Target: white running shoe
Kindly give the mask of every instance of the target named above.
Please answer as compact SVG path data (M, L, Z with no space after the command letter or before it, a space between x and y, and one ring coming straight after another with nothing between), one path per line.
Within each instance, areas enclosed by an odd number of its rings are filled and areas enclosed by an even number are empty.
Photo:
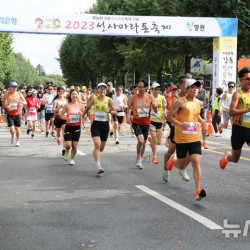
M18 141L16 141L16 147L20 147L20 142Z
M97 171L97 174L101 174L104 173L104 169L101 167L99 167Z
M179 174L181 175L183 180L188 181L190 180L190 178L187 173L186 169L178 169Z
M14 135L11 135L10 143L13 144L14 144Z

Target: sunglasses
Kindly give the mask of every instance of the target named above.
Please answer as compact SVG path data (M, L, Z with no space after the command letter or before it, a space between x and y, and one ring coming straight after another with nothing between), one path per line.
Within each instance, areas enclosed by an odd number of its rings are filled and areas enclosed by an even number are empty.
M236 86L231 86L233 85L227 87L231 88L234 88ZM250 78L249 77L249 79L250 79Z
M170 91L177 91L177 89L173 89Z
M65 92L65 90L61 90L58 92Z
M250 77L244 77L240 79L248 81L250 80Z
M102 87L98 88L101 90L106 90L108 88Z
M161 88L156 88L153 90L161 90Z
M49 90L53 90L52 87L51 89L47 89Z

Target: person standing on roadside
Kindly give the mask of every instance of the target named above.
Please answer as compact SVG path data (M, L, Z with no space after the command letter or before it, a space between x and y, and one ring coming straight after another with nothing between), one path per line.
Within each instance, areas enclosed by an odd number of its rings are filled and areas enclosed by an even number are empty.
M8 126L10 129L11 138L10 141L11 144L14 144L14 135L16 132L16 146L20 148L20 136L21 118L21 114L20 109L21 111L21 105L25 105L27 104L25 99L21 93L17 91L18 85L16 82L11 82L10 85L10 91L6 92L5 96L3 97L3 101L2 101L4 106L7 110L7 120Z

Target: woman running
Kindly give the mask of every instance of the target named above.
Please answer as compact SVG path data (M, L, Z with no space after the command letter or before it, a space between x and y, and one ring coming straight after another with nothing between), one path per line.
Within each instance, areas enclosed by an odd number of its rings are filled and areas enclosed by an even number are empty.
M28 136L31 131L32 131L31 138L33 139L35 138L34 134L36 129L36 123L38 119L38 108L40 108L41 102L39 98L37 96L37 92L35 89L31 91L31 97L27 98L26 99L27 104L26 109L27 116L26 117L28 125L27 134Z
M57 136L57 144L60 145L61 145L62 141L61 140L61 135L65 134L64 133L65 126L66 122L65 120L61 119L61 113L63 109L63 108L67 102L65 97L64 96L65 91L63 87L58 87L57 90L57 94L55 98L54 97L53 109L53 113L55 113L55 117L54 124L56 128Z
M116 109L114 105L113 100L109 97L106 96L107 90L107 85L104 83L99 83L98 86L98 91L99 95L98 96L92 95L90 98L86 108L84 111L83 116L88 112L92 105L94 105L94 109L95 113L94 120L91 126L91 134L94 144L93 156L96 163L97 170L97 174L100 174L104 172L104 169L101 167L100 162L100 153L104 150L109 133L109 112L113 115L117 115Z
M77 147L81 132L81 117L84 110L83 104L79 103L78 95L78 91L73 89L69 92L68 103L64 106L62 111L61 114L61 118L67 121L66 122L66 123L64 135L64 147L66 151L65 155L64 156L64 160L68 161L69 151L71 147L71 158L69 164L71 165L75 165L75 163L74 158L77 152Z

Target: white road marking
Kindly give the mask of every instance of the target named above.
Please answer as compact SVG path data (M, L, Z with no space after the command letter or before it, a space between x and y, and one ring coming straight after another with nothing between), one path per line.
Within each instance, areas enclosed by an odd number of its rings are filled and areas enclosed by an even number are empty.
M185 214L195 220L212 230L216 230L225 229L212 221L202 216L183 206L164 196L150 189L143 185L137 185L136 187L142 191L165 203L166 204Z
M77 149L77 153L82 156L85 156L86 154L78 150Z

